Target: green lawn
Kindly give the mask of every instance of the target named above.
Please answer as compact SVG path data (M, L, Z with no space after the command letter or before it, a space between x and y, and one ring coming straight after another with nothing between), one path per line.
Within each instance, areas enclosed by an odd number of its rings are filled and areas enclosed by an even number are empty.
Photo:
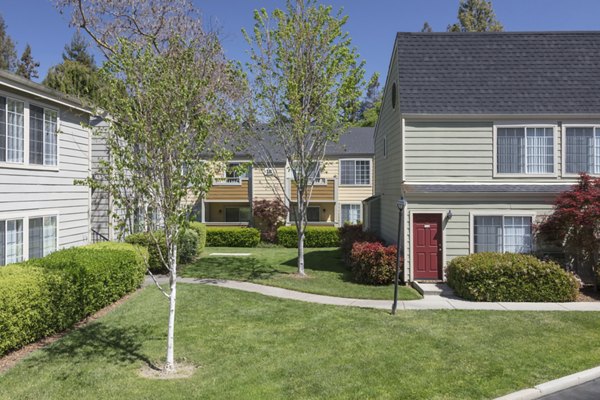
M215 287L180 284L176 332L176 356L200 367L189 379L165 381L147 380L136 375L141 366L161 360L164 356L168 304L156 288L149 287L106 316L44 349L34 353L0 377L0 399L266 399L484 399L491 398L600 364L600 320L597 313L555 312L403 311L394 317L383 311L319 305L280 299Z
M349 273L341 261L341 250L333 248L306 249L305 260L305 268L308 278L300 278L295 274L297 270L297 249L279 248L225 248L213 247L205 249L202 256L198 261L183 268L181 274L186 277L213 278L248 281L305 292L342 297L369 299L393 299L393 285L385 286L375 286L358 284L351 281ZM419 294L410 287L400 287L399 294L399 300L412 300L421 298ZM252 253L250 257L234 257L210 256L211 253Z

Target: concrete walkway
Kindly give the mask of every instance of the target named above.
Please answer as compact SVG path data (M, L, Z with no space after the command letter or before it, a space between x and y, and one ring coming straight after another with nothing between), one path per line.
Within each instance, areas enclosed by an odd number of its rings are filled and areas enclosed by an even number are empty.
M398 301L398 310L439 310L443 309L454 310L487 310L510 311L600 311L600 302L545 303L483 302L475 302L467 301L445 293L439 294L430 294L426 292L421 300ZM213 279L184 278L180 277L177 282L192 284L202 284L262 294L268 296L320 304L379 309L391 309L392 300L376 300L345 298L313 294L247 282ZM167 283L168 279L164 276L160 276L156 279L161 283ZM153 285L152 279L147 276L145 285Z

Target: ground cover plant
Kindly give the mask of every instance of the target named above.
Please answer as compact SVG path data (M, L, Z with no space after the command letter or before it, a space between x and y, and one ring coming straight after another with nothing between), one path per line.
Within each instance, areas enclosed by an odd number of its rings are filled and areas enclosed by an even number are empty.
M299 277L296 273L297 254L296 249L276 247L251 249L247 248L207 248L200 259L184 267L181 276L204 278L214 278L247 281L312 293L342 297L377 299L393 299L393 289L392 285L376 286L354 283L350 271L343 265L340 248L316 248L306 249L305 260L308 277ZM400 287L399 299L404 300L411 300L421 298L411 287ZM242 257L210 256L211 253L250 253L251 257Z
M600 354L600 321L596 313L565 312L423 311L400 312L393 318L387 311L318 305L273 298L221 288L181 284L177 295L182 297L178 314L177 343L186 361L199 367L190 378L175 380L148 380L137 375L141 367L162 360L168 310L161 306L161 293L150 288L139 293L108 315L82 329L75 331L46 349L34 353L12 369L0 375L0 399L138 399L149 398L172 399L200 398L215 399L429 399L489 399L597 365Z

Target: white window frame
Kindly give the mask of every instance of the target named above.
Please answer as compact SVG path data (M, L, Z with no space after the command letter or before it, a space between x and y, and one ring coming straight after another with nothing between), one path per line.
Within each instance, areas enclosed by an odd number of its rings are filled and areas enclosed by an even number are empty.
M43 130L42 133L42 164L37 164L31 163L31 160L28 161L31 166L36 166L54 168L58 166L58 162L59 136L58 132L59 130L59 110L54 108L43 105L36 102L29 102L27 105L29 112L30 117L30 106L32 105L40 108L43 110L42 117ZM51 111L56 113L56 127L57 129L55 134L56 136L56 164L46 164L46 150L45 143L46 145L45 137L46 119L47 111ZM28 140L31 140L31 135L30 126L28 126L29 130L27 132Z
M373 164L372 159L368 158L340 158L338 164L338 168L339 184L340 186L349 187L355 186L362 187L367 187L372 186L373 182ZM369 161L369 184L356 184L356 161ZM342 161L355 161L355 183L351 184L346 184L342 183Z
M19 163L4 161L0 161L0 168L11 169L42 170L51 171L60 171L61 150L61 136L60 132L61 126L61 117L60 110L42 101L32 100L26 97L11 93L0 91L0 96L4 97L8 100L9 98L13 100L19 101L24 103L24 149L23 162ZM57 128L57 146L56 153L57 161L56 165L50 165L34 164L30 163L30 104L43 108L44 110L48 109L56 112L57 116L56 124Z
M494 123L493 128L493 177L526 178L545 178L558 177L558 170L557 165L559 153L558 138L558 123ZM553 173L527 173L525 167L525 172L521 173L498 173L498 138L497 136L499 128L523 128L525 131L525 138L527 135L527 128L551 128L553 133ZM525 146L525 161L527 161L527 146Z
M363 208L362 203L354 202L344 202L340 204L340 224L342 225L346 223L346 222L343 218L343 207L346 206L358 206L359 208L359 221L364 224L365 222L363 216Z
M33 211L10 212L2 213L0 211L0 221L16 220L23 219L23 261L27 261L29 258L29 219L32 218L56 217L56 250L60 250L60 213L56 210L48 210L41 213L38 209Z
M536 222L537 213L531 211L509 210L481 210L483 211L472 212L470 213L469 230L469 251L471 255L475 253L474 233L475 231L474 227L475 217L501 217L504 221L504 217L530 217L532 225L531 244L531 250L532 252L536 250L536 244L534 239L533 228Z
M597 128L600 132L600 123L576 123L570 122L562 125L561 144L561 151L563 156L561 161L562 167L562 177L571 177L576 178L580 175L577 173L567 173L567 159L566 155L567 141L567 128L594 128L594 135ZM588 175L593 176L600 176L599 173L592 172L588 172Z

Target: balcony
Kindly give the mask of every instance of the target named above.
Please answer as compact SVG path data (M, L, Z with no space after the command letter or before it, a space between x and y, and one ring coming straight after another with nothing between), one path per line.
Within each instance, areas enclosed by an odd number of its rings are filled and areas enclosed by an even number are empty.
M235 177L229 177L225 178L216 178L213 183L213 185L207 195L205 201L230 201L249 202L249 182L247 178Z
M317 178L312 189L312 194L310 200L311 202L315 201L334 202L336 201L336 179ZM290 189L291 191L290 196L292 202L296 202L297 198L296 185L294 181L291 181Z

